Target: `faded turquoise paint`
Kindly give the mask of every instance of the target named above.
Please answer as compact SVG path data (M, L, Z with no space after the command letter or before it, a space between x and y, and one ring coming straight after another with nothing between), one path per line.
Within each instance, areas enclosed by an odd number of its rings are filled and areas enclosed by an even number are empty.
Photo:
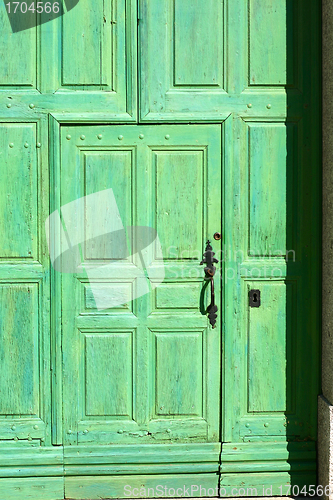
M202 495L219 485L231 496L233 487L257 488L258 497L266 484L276 496L287 493L280 485L316 484L316 397L319 390L320 205L319 102L319 5L313 0L232 0L173 0L141 0L138 18L135 0L117 0L90 5L88 0L82 0L68 14L38 28L12 34L3 4L0 9L3 31L0 53L4 63L0 71L0 142L2 182L0 188L0 387L0 489L3 500L124 497L124 485L145 489L145 496L155 496L147 488L203 486ZM50 212L79 197L112 187L124 226L153 226L158 232L164 253L165 281L145 296L134 299L129 258L123 260L113 280L118 293L127 299L116 308L98 311L87 275L58 274L50 265L43 224ZM217 329L211 329L200 309L203 269L200 263L206 240L221 230L223 242L212 241L215 252L223 251L220 267L222 280L215 279L219 309ZM253 288L261 290L261 307L249 308L247 294ZM103 245L99 246L99 263L109 261ZM88 247L82 249L86 264L94 257ZM101 272L99 290L103 296L106 278Z

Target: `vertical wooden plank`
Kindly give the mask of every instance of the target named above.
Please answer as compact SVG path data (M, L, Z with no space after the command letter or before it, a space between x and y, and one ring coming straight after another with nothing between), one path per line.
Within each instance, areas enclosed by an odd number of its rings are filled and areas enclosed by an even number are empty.
M64 369L63 376L63 445L76 445L78 441L78 433L77 424L81 420L83 412L82 403L84 395L84 383L81 372L84 349L84 337L77 327L76 321L82 301L81 297L82 289L78 285L77 275L74 269L68 273L61 273L61 321L62 361ZM62 240L65 238L69 242L78 235L70 233L67 228L68 221L64 221L63 215L63 206L84 196L81 159L76 144L78 136L78 127L73 126L66 129L62 126L59 139L59 151L61 152L59 182L59 195L58 195L60 214L63 229ZM83 230L75 222L72 229ZM67 135L71 140L66 139Z
M51 373L52 403L52 414L51 418L52 428L52 445L59 445L63 443L63 415L62 404L63 400L62 383L62 315L61 274L51 266L50 272L51 278L51 297L53 297L51 304ZM54 119L52 115L49 115L49 121L48 125L49 131L50 176L50 214L59 209L61 205L60 194L60 128L60 124ZM55 245L60 242L54 233L48 235L53 241ZM57 254L61 253L58 248Z
M193 87L208 86L223 86L223 36L224 32L223 27L223 2L214 0L174 0L174 38L173 42L174 66L174 86L185 85Z
M203 416L203 385L206 378L203 368L203 362L202 355L205 350L203 344L203 332L174 332L156 333L154 341L155 360L155 415L160 418L171 415L179 417L184 416Z
M49 287L48 258L43 224L48 210L49 191L47 155L47 132L45 128L46 120L26 122L21 119L14 122L6 121L2 123L2 175L4 181L0 190L0 202L4 207L3 211L6 216L0 255L0 275L2 295L1 306L2 310L1 319L3 334L3 346L2 391L9 393L7 397L2 395L1 399L6 418L0 422L1 439L9 446L16 444L26 446L34 445L43 446L50 445L49 429L51 405L49 343L50 330L49 317L50 292ZM9 388L18 385L13 393ZM14 362L19 364L17 368L11 366Z
M147 426L154 413L152 404L153 400L153 394L151 380L151 362L153 354L153 332L149 328L147 322L147 318L151 311L150 301L146 300L146 295L135 299L133 305L135 313L138 319L138 323L135 332L135 356L136 364L134 367L134 372L136 392L135 396L134 417L138 424ZM154 227L153 206L153 201L152 194L155 187L154 182L154 173L152 159L152 153L146 143L136 145L135 152L135 156L133 194L133 224L136 226L143 226ZM144 131L139 127L134 128L131 134L131 140L135 141L138 134ZM133 260L136 265L142 266L137 255ZM140 196L143 192L147 193L146 197Z
M232 114L224 124L224 137L225 141L224 156L224 162L225 168L223 174L224 185L223 212L223 266L222 270L223 310L223 386L222 395L237 394L232 405L228 404L228 397L221 397L224 410L224 433L223 440L227 442L237 442L239 438L239 420L246 407L246 393L244 383L247 379L247 370L243 347L246 341L245 314L245 302L242 296L242 285L239 273L240 266L246 254L246 245L247 227L246 220L243 215L246 211L247 205L246 194L247 176L246 169L248 154L246 126L243 120Z
M141 18L139 22L140 29L139 33L140 61L140 67L141 71L140 80L140 89L142 89L140 101L141 119L145 117L152 107L152 103L154 103L154 109L162 113L166 106L165 101L167 90L172 86L172 75L170 70L172 67L172 55L170 49L170 45L165 45L165 41L172 39L172 26L171 21L172 17L171 2L151 2L148 0L141 0L140 14ZM153 32L156 34L155 43L152 44L147 34ZM157 32L155 28L158 19L160 28ZM163 65L156 64L157 61L163 61ZM164 68L168 68L166 72Z
M287 125L283 123L250 123L248 131L249 149L249 201L250 205L249 212L249 254L253 256L281 256L286 254L287 210L287 145ZM291 136L289 143L293 144ZM290 169L294 167L289 164ZM293 176L289 175L288 180Z
M117 332L93 333L85 335L85 415L95 417L108 417L133 419L132 403L133 401L133 382L132 378L133 370L133 332Z
M56 92L61 86L60 80L61 74L61 35L62 17L58 17L49 22L42 24L37 28L40 41L40 44L38 48L40 64L38 68L38 72L37 76L38 80L38 88L43 94Z
M2 35L0 41L0 58L2 62L0 72L0 86L12 88L29 87L36 88L37 83L36 79L37 71L37 28L33 27L29 29L13 33L7 13L8 8L3 1L0 5L0 24L2 28ZM11 4L11 8L15 9L15 4Z
M287 80L287 0L265 0L264 2L260 0L249 0L250 4L249 15L250 45L249 49L250 53L250 84L259 85L285 85ZM290 47L288 47L288 51L290 54Z
M28 415L40 417L40 375L39 370L40 344L42 332L38 324L39 310L38 292L38 283L2 283L0 287L1 318L0 323L0 356L1 360L0 383L0 413L2 417L18 415ZM24 331L24 337L20 333Z
M62 17L62 85L77 86L96 86L99 90L103 85L107 85L112 89L111 72L111 67L113 56L110 45L111 38L112 23L110 5L110 0L106 0L95 5L92 10L90 0L80 0L77 6ZM107 75L105 66L104 59L108 64Z
M227 63L226 70L226 91L230 94L239 94L247 87L247 66L248 50L247 46L248 18L248 14L246 6L246 2L228 2L226 27L227 25L226 54L226 59Z
M0 229L2 236L0 244L0 259L39 259L38 250L38 239L39 235L38 228L38 178L36 148L36 123L1 123L0 128L0 145L2 152L2 181L0 189L0 210L3 216L0 221Z
M125 7L125 36L126 56L125 60L126 64L124 70L124 74L126 74L126 88L124 89L126 93L126 110L129 115L138 120L139 113L138 111L140 94L138 90L140 77L138 69L138 64L140 59L140 55L138 49L138 2L141 0L126 0ZM119 73L118 65L117 67L117 73ZM113 47L115 42L113 40Z
M282 412L287 411L287 365L287 342L286 335L292 334L287 329L287 295L286 288L292 285L276 282L265 283L247 282L248 290L253 289L260 285L261 299L260 307L248 308L248 412ZM292 298L290 297L289 306L292 305Z
M51 371L51 338L52 334L51 325L51 295L50 262L48 247L45 235L45 221L49 214L50 206L50 184L48 130L48 115L45 114L37 124L37 138L36 147L38 167L38 209L39 215L38 219L39 231L39 260L45 271L42 279L40 283L40 326L43 333L41 337L41 353L42 359L40 363L44 393L48 397L43 397L41 402L43 418L45 422L47 430L44 441L42 439L42 445L49 446L52 444L52 396L51 379L50 375Z
M173 241L178 259L188 253L188 259L192 257L191 251L195 252L201 247L203 238L203 224L197 223L198 219L204 211L204 204L205 196L202 188L207 167L205 162L204 151L189 148L185 151L153 151L153 162L155 171L156 183L156 226L162 246L162 250L166 255L169 244Z
M217 258L219 261L214 279L214 286L216 297L216 301L218 308L218 315L216 325L214 329L209 326L205 331L208 357L204 365L206 373L207 387L207 397L206 406L207 418L211 423L208 436L211 441L222 442L223 438L221 422L223 417L223 409L221 400L223 393L220 380L217 380L217 372L221 373L222 325L224 320L222 309L222 284L221 275L223 262L222 241L218 241L212 238L215 232L219 232L223 233L222 216L222 178L223 158L222 160L223 144L222 140L224 123L223 125L213 126L211 130L207 129L207 133L210 138L208 147L206 151L207 172L203 184L203 189L206 195L206 202L204 208L203 216L207 222L206 239L212 241L212 246ZM219 401L219 411L215 412L215 405L214 401Z

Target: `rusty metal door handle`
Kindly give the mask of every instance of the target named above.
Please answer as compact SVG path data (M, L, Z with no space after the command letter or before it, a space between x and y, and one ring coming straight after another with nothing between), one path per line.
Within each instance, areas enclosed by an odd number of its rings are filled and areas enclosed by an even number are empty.
M218 308L215 303L214 281L214 277L216 270L215 263L218 263L218 260L214 257L215 253L214 253L211 245L208 239L206 246L205 253L204 251L203 259L200 264L201 265L205 263L206 267L204 268L205 274L205 280L210 280L211 288L211 302L206 311L208 314L209 321L212 327L215 328L216 321Z

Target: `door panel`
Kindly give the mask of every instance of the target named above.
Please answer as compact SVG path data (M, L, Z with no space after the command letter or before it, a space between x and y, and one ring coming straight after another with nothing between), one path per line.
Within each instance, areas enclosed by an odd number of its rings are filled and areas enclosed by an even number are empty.
M219 496L216 487L220 484L223 496L233 496L232 487L256 487L260 497L263 485L274 488L268 494L281 495L281 484L316 484L316 399L319 391L320 203L320 129L318 77L320 4L307 0L205 0L141 0L138 13L136 0L82 0L63 16L22 32L12 33L3 2L0 6L1 38L0 100L1 104L0 145L1 160L0 217L0 484L13 500L29 496L46 499L123 498L126 483L138 488L142 497L168 496L155 488L190 488L190 496ZM209 288L203 291L204 266L200 265L206 242L217 231L222 232L222 242L212 241L219 262L215 280L216 302L219 308L216 328L212 329L204 313L210 298ZM261 307L250 308L249 291L261 290Z
M36 123L4 123L0 124L0 140L2 181L0 191L0 205L2 216L0 223L1 232L0 253L0 356L1 360L0 379L0 436L1 446L12 446L16 444L23 447L38 446L50 443L50 360L48 355L50 348L49 298L50 294L49 287L48 260L43 232L43 220L48 209L48 184L47 171L41 172L41 155L36 143L40 132Z
M67 209L71 202L112 188L117 205L118 217L129 239L133 227L156 228L161 247L160 253L157 240L152 244L138 233L133 237L143 238L143 258L150 285L147 289L142 289L142 280L147 281L146 275L136 278L138 253L133 250L134 238L127 253L122 253L121 241L124 237L119 230L112 242L98 239L92 245L89 237L81 244L83 272L61 273L62 287L64 378L64 444L150 443L185 442L218 442L220 438L219 376L220 370L220 332L207 324L207 317L200 312L200 299L204 273L201 261L205 242L220 228L221 144L221 129L219 125L186 127L169 125L164 127L134 126L73 126L63 127L61 134L61 217L67 240L75 242L76 235L71 232L74 217ZM87 233L99 223L85 211ZM219 304L220 282L216 279L216 300ZM110 295L118 304L107 304ZM219 242L214 242L214 251L220 250ZM106 264L117 263L107 269Z
M295 2L287 0L273 0L264 3L258 0L245 1L224 0L212 1L198 0L194 2L177 0L162 0L158 2L142 0L140 9L140 52L141 84L141 121L163 120L174 121L223 121L233 112L245 116L254 114L266 117L285 115L287 100L285 85L300 88L300 79L293 63L296 37L302 35L295 28L295 19L302 15L301 10ZM298 98L294 96L293 108L299 106Z
M275 0L267 2L263 2L260 0L248 0L249 12L249 23L248 27L249 39L249 86L276 85L281 86L294 83L292 77L292 71L287 71L287 64L291 63L286 56L288 51L289 54L293 52L292 47L294 34L290 31L289 27L290 15L292 12L294 1L283 0L281 1Z
M0 15L3 37L0 43L0 56L4 63L0 72L0 87L2 94L3 104L10 104L5 114L14 119L23 116L39 117L51 112L53 115L66 113L67 120L75 115L84 121L87 114L102 121L106 118L116 117L118 121L132 121L136 113L136 33L137 17L135 0L105 0L95 3L90 0L81 0L69 11L64 7L64 15L38 26L14 33L12 32L5 5L1 4Z
M316 481L316 402L319 389L319 369L318 356L320 344L317 334L319 315L313 308L314 295L319 288L319 276L315 270L319 260L319 243L314 241L318 203L319 180L311 161L311 154L304 155L305 135L309 125L308 115L297 121L228 118L225 123L226 157L224 212L224 259L222 272L225 310L224 364L232 368L224 372L224 392L234 396L225 406L225 423L221 459L222 464L221 485L229 492L243 481L250 487L257 487L261 484L273 485L273 494L278 495L280 484L309 485ZM249 297L250 290L260 290L260 307L251 307ZM266 460L277 461L276 474L269 471Z
M228 319L242 334L235 352L235 342L226 333L226 352L231 348L238 371L226 373L226 382L231 388L237 386L243 395L237 404L240 419L227 433L231 439L243 439L250 435L283 435L290 439L310 437L314 438L316 433L314 404L316 396L313 375L318 368L317 356L308 357L304 352L310 347L313 354L319 351L318 341L308 321L303 321L307 299L305 288L311 281L309 270L314 264L307 266L311 253L308 249L311 239L308 230L311 219L304 218L310 200L299 193L315 179L300 170L300 147L303 131L301 124L251 122L240 119L226 124L230 132L232 128L243 145L237 169L227 172L226 185L233 186L234 194L227 190L226 220L237 220L237 232L226 232L225 243L228 254L224 279L230 283L226 290L226 301L233 300L237 316L229 315ZM261 290L261 306L253 309L249 304L249 293L252 288ZM237 213L229 208L231 201L239 191L242 195ZM238 289L231 299L230 276L237 276ZM306 404L305 394L313 399L313 405Z
M173 44L174 52L174 64L173 87L186 86L192 86L197 87L204 86L221 87L223 84L223 31L223 19L224 15L222 2L217 2L213 0L204 3L200 0L193 1L195 2L175 0L173 8L174 36ZM184 39L195 43L194 47L191 43L184 44ZM205 37L198 37L197 33L204 33Z
M38 220L37 215L38 185L38 171L36 149L36 123L17 124L1 123L0 130L2 147L7 153L4 159L3 183L1 187L1 212L5 215L0 223L0 228L3 235L0 245L0 255L2 259L17 259L17 258L38 260L38 238L36 237ZM15 206L17 199L21 200L20 207Z
M97 85L97 89L113 90L113 74L112 70L114 54L112 52L112 45L114 13L112 7L114 8L113 2L106 0L95 4L93 9L87 17L87 2L85 5L82 1L62 18L62 40L63 46L62 77L61 81L62 87L69 88L74 87L73 91L82 85L87 90L93 91ZM121 41L122 36L117 35Z
M293 283L273 281L260 283L261 293L261 308L249 308L248 317L248 342L249 346L248 361L248 400L247 411L252 414L290 411L291 401L285 397L291 381L286 372L287 365L286 326L286 308L294 305L289 294L293 293L292 287ZM248 290L255 289L259 282L255 281L246 281ZM275 329L269 328L275 322Z

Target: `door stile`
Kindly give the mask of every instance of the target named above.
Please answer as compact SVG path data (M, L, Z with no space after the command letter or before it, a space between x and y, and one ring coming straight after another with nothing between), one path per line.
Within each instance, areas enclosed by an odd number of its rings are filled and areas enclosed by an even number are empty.
M62 309L61 302L62 298L61 289L61 273L57 272L50 263L51 287L51 374L52 396L52 444L58 446L63 444L63 414L62 371ZM60 160L61 162L60 134L61 124L51 115L49 115L49 138L50 178L50 214L59 209L61 205L60 198ZM54 244L59 243L54 237Z

